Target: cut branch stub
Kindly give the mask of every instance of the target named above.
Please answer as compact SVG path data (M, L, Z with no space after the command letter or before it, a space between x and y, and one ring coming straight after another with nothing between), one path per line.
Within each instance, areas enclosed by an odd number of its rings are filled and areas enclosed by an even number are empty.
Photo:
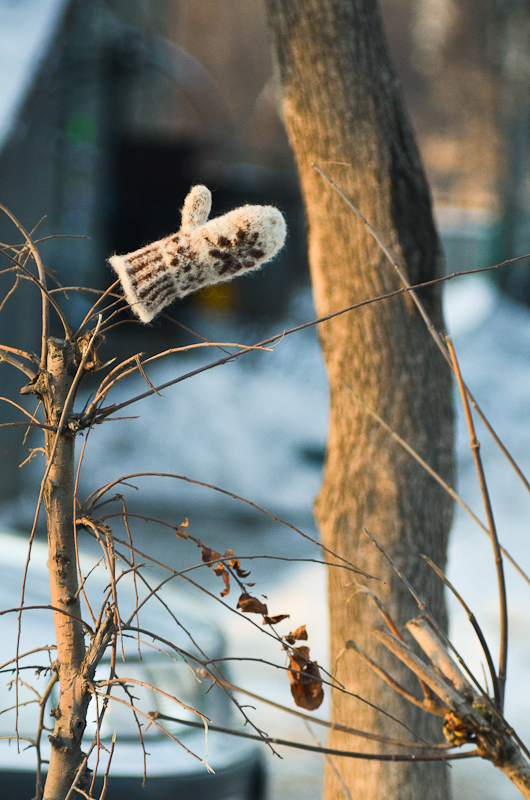
M448 653L442 641L435 632L425 616L421 615L408 622L405 626L429 659L436 670L453 684L456 690L469 699L472 700L476 693Z
M450 673L449 678L443 670L442 676L416 655L408 645L386 631L374 631L375 636L439 697L446 707L444 734L451 744L458 746L471 742L476 743L480 757L490 761L514 783L525 798L530 798L530 764L515 738L516 736L499 713L495 709L493 702L478 696L470 698L468 692L471 688L464 677L456 674L459 670L446 653L443 659L439 650L444 647L423 630L417 643L428 653L432 650L434 659ZM417 632L424 626L413 619L411 628ZM455 684L459 684L463 690L457 690Z

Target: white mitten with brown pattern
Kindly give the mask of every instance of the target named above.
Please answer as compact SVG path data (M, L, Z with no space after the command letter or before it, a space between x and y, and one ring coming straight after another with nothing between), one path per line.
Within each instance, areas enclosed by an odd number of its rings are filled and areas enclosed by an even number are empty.
M211 193L205 186L199 185L192 188L183 204L181 228L177 233L126 255L109 257L109 262L119 276L127 302L142 322L148 323L177 297L181 297L205 287L229 280L243 273L257 269L276 254L282 248L286 234L286 225L282 213L273 206L243 206L208 222L211 205Z

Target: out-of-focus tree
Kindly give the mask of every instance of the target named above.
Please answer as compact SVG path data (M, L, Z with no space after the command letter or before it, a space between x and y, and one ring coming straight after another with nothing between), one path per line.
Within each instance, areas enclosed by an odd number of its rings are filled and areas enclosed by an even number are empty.
M316 307L320 317L399 287L399 279L365 227L313 164L325 168L376 229L413 284L440 275L442 257L432 217L429 191L405 112L397 78L389 60L376 4L367 0L267 0L274 52L279 64L284 119L297 162L307 214L310 260ZM367 528L396 560L441 620L445 619L442 592L419 555L426 552L443 567L452 508L438 488L367 415L356 396L360 397L449 481L452 469L452 421L450 372L439 355L418 312L409 299L399 297L341 316L319 327L330 385L331 405L325 476L315 508L324 544L385 581L380 587L388 611L400 622L413 612L411 599L388 565L383 562L363 529ZM344 644L352 638L364 649L374 651L372 631L380 622L374 602L346 577L333 570L329 577L331 660L337 679L352 692L385 709L426 739L436 738L440 730L372 674ZM406 800L419 797L448 798L447 770L442 764L392 764L369 761L339 763L343 779L354 797ZM373 707L340 693L333 702L333 720L378 733L400 736L399 728ZM421 295L437 329L443 326L439 289L433 287ZM326 800L343 798L344 790L334 771L327 774ZM344 735L334 730L330 738L333 747L348 748ZM397 676L395 664L381 651L376 658ZM400 672L398 680L407 683L407 676Z
M279 64L283 113L297 163L307 215L310 263L317 311L320 317L399 287L399 279L364 225L313 165L318 164L327 171L374 226L413 284L439 276L443 259L432 217L429 191L403 105L400 88L388 56L377 5L370 0L267 0L273 48ZM441 621L445 618L442 592L419 555L426 552L443 567L452 509L440 490L362 409L358 395L449 481L452 469L452 414L449 370L442 361L415 306L402 296L342 316L320 326L320 336L330 384L330 422L324 482L315 508L324 544L386 582L378 585L388 611L399 622L414 613L411 598L363 531L369 530L400 565ZM372 631L380 622L375 604L351 580L333 569L329 577L331 660L337 679L349 690L404 721L418 735L431 740L440 735L440 729L379 680L344 643L353 638L363 649L375 652ZM448 777L445 765L341 760L339 770L353 797L404 800L428 796L431 800L449 797ZM333 720L378 733L401 736L402 730L376 709L342 693L333 699ZM432 288L421 295L437 329L443 326L439 288ZM327 771L326 800L342 800L345 791L334 770ZM330 746L346 749L350 746L341 732L331 733ZM397 676L400 668L382 651L375 657ZM385 752L384 746L368 744L366 750ZM400 672L398 680L407 685L407 676Z

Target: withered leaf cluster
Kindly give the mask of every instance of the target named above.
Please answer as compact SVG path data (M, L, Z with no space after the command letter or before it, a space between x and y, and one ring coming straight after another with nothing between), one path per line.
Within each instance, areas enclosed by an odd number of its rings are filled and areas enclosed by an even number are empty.
M227 549L222 557L219 553L204 545L201 545L201 551L202 561L208 565L212 569L214 573L222 578L225 588L221 593L221 597L228 596L230 589L230 574L226 566L226 562L219 559L226 559L227 562L239 578L243 579L249 576L250 572L242 569L239 561L231 549Z
M283 637L284 648L288 651L289 663L287 671L291 687L291 692L296 705L309 710L316 710L322 704L324 693L320 672L317 662L311 660L309 647L305 645L294 647L296 641L308 641L306 626L302 625ZM240 563L233 550L227 549L223 555L202 543L199 539L190 535L185 529L189 524L187 519L176 530L177 537L194 541L201 550L202 562L223 580L224 588L220 597L226 597L230 591L230 570L240 579L246 579L251 572L243 570ZM263 625L275 625L288 618L290 614L269 615L267 604L245 590L239 596L237 607L244 613L261 615ZM248 582L239 586L251 587L255 584Z
M291 692L296 705L309 710L316 710L322 703L324 696L323 687L317 662L310 659L310 650L308 646L292 647L296 641L307 640L308 636L306 626L302 625L284 637L289 649L289 669L287 670L291 686ZM245 592L239 598L237 607L246 613L257 613L263 615L263 624L276 624L290 615L281 614L274 617L269 617L267 605L258 599Z

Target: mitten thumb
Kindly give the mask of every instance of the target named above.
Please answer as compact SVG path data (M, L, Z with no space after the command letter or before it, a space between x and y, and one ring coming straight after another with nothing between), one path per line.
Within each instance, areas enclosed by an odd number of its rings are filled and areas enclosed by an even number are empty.
M185 232L189 232L207 222L211 208L212 200L211 193L207 187L203 185L197 185L191 189L186 198L183 206L181 218L181 230Z

